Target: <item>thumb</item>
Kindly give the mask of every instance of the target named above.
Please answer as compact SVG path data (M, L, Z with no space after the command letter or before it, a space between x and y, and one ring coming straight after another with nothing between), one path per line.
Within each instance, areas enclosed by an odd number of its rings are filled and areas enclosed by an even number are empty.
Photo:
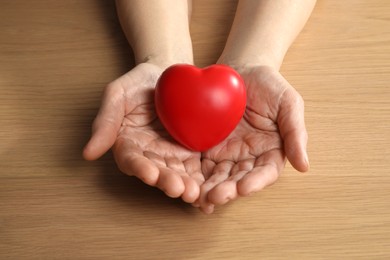
M279 129L284 143L284 148L287 158L295 169L301 172L305 172L309 170L309 162L306 148L307 146L308 137L304 120L304 101L300 95L293 87L289 86L281 98L280 107L278 118Z
M123 95L121 92L121 88L113 84L107 86L105 90L103 95L101 107L93 123L92 130L92 134L90 139L84 148L83 153L83 157L87 160L95 160L102 156L106 152L112 147L116 140L118 132L122 122L124 115L124 108Z

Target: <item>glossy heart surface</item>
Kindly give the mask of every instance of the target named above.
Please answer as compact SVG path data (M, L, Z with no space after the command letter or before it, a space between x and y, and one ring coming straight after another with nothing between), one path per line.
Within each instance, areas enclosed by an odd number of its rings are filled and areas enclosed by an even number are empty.
M223 141L234 129L239 122L244 113L246 105L246 91L244 82L238 73L233 69L224 65L213 65L202 69L191 65L183 64L179 64L170 67L163 72L157 83L155 91L155 103L157 114L162 123L171 136L181 144L189 149L197 151L205 151Z

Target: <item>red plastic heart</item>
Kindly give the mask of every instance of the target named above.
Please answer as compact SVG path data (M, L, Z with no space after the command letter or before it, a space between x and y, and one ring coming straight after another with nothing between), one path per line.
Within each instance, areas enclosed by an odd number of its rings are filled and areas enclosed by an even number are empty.
M246 105L246 92L244 83L239 74L233 69L224 65L214 65L201 69L191 65L183 64L179 64L170 67L164 71L157 83L155 91L155 103L157 114L162 123L171 136L184 146L192 150L199 151L204 151L216 145L225 139L234 129L239 122L244 113Z

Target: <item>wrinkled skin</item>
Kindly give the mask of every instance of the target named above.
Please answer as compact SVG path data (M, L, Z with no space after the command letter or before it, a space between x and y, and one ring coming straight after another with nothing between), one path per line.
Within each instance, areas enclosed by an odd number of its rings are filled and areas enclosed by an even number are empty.
M101 108L93 124L93 131L91 139L84 149L84 157L89 160L95 160L111 148L118 166L124 173L137 177L149 185L157 187L171 197L180 197L186 202L191 203L206 213L212 213L216 205L222 205L240 196L246 196L260 190L276 181L285 165L286 157L298 171L308 171L308 162L306 152L307 135L304 123L302 98L278 72L268 67L260 67L242 68L238 70L246 83L247 91L247 108L243 118L229 137L220 144L201 154L184 148L171 139L155 115L153 93L158 78L163 70L155 65L145 63L139 65L129 72L108 85L104 93Z
M284 167L286 155L294 167L300 171L307 171L309 166L306 151L307 135L304 122L304 108L302 98L282 76L279 72L267 67L242 68L239 71L245 82L247 89L247 108L243 117L239 124L226 140L202 154L202 170L206 180L201 187L200 197L197 203L205 213L211 213L216 205L222 205L240 196L246 196L258 191L275 182Z
M181 197L185 202L192 203L199 197L200 185L205 181L201 172L200 153L191 151L179 145L168 136L155 114L153 91L157 81L163 70L155 65L145 63L139 65L126 74L109 84L105 90L101 108L94 122L92 138L84 150L84 158L91 160L96 159L112 147L113 154L120 170L125 173L137 177L147 184L159 188L169 196L174 198Z

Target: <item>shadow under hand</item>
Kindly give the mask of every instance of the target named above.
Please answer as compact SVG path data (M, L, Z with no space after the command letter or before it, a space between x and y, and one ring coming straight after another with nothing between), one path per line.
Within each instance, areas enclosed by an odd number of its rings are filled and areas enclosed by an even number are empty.
M173 199L166 196L163 192L156 188L147 185L135 177L126 175L118 170L111 153L104 156L103 160L106 161L103 166L100 176L97 176L99 179L98 183L100 187L118 202L134 213L135 210L138 214L153 214L182 215L183 213L189 217L195 217L199 214L197 209L179 199Z
M132 246L132 254L137 256L140 259L183 259L182 255L176 253L177 249L183 252L190 258L203 255L206 251L214 246L214 238L210 236L210 230L217 233L219 229L218 220L219 215L206 216L197 209L181 201L181 199L172 199L168 197L161 191L145 184L135 177L128 176L120 172L116 167L111 154L102 159L108 159L101 169L100 176L94 175L98 179L97 185L107 196L107 201L111 204L108 208L114 211L105 215L109 222L117 224L131 236L128 241ZM195 247L194 244L201 245Z

